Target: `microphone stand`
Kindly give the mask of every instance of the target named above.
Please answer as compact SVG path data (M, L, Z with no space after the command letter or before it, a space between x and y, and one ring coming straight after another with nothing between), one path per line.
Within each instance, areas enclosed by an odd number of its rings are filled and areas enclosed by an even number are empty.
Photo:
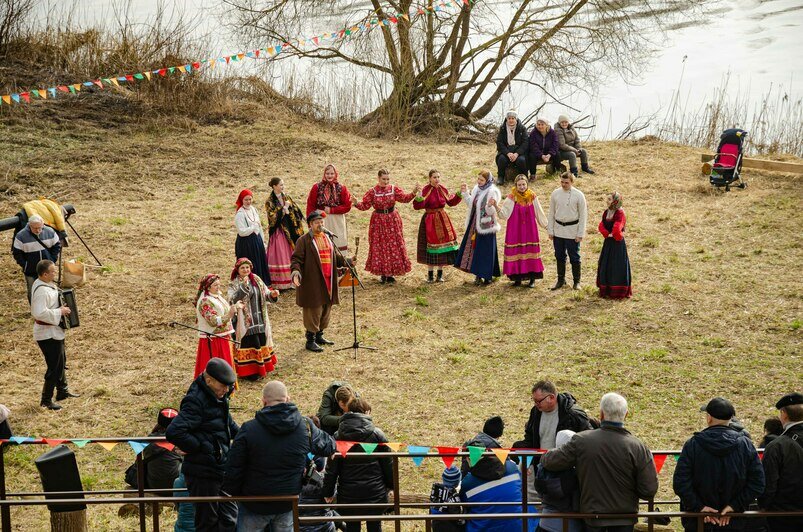
M177 326L196 331L200 332L204 334L207 341L208 349L209 347L210 358L214 358L212 351L212 345L211 338L214 337L226 340L230 342L235 346L239 346L240 342L235 340L229 335L224 335L213 333L208 333L198 328L189 325L174 321L167 323L169 327L173 328Z
M358 341L357 336L356 298L356 290L354 282L351 283L352 295L353 332L353 345L336 349L333 352L337 352L349 349L354 349L354 359L357 360L357 354L359 349L365 349L374 351L378 348L363 345ZM339 247L333 242L333 247L336 251L337 255L341 257L349 270L352 276L363 290L365 288L358 275L354 266L350 261L346 259ZM328 236L334 234L328 231L327 231Z

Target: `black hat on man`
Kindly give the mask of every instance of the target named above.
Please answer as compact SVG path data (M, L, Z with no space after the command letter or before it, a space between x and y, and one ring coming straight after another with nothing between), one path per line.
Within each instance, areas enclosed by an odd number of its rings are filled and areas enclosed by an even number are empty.
M308 225L313 221L320 219L327 217L326 216L325 212L320 210L314 210L307 216L306 220Z
M731 402L724 398L720 397L715 397L708 402L708 404L701 407L700 411L708 413L712 417L718 420L731 420L735 415L735 409Z
M795 392L783 396L775 405L776 409L780 409L784 407L801 404L803 404L803 394Z
M492 438L497 439L501 437L503 433L504 429L504 423L503 419L499 416L495 416L488 419L485 423L483 427L483 432Z
M211 358L205 369L205 373L223 384L230 386L235 384L236 376L235 372L229 364L224 360L220 358Z

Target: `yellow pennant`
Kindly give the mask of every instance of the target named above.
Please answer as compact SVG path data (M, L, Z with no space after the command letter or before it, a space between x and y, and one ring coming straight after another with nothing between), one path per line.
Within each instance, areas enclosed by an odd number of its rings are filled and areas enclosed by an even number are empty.
M181 65L177 67L182 73L186 73L186 67L183 65Z
M272 56L276 54L275 49L274 47L270 47L266 50L268 54Z
M110 78L110 80L112 83L114 85L119 87L119 83L116 78Z
M404 444L399 442L390 442L384 444L394 452L398 452L401 447L405 445Z
M47 91L45 90L38 90L37 92L42 99L46 99L47 97Z
M11 104L11 100L10 95L6 95L2 96L2 99L5 103L10 105Z
M81 84L74 84L73 87L78 93L81 89Z
M491 449L491 450L503 464L504 464L510 452L510 449L495 448Z
M118 442L97 442L98 444L108 451L111 451L114 447L118 445Z
M148 80L150 81L151 79L151 73L150 71L147 71L143 72L147 79Z
M210 69L214 69L216 65L216 60L212 59L209 62L210 66Z

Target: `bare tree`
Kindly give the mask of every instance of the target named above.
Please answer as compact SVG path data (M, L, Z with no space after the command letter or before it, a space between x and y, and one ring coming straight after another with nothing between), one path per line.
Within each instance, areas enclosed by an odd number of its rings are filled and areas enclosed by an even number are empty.
M34 0L0 0L0 57L6 57L9 42L18 35L34 6Z
M396 131L448 124L456 128L476 123L489 115L505 91L515 83L527 83L551 96L551 87L573 85L591 89L605 71L627 76L635 76L657 44L650 39L661 37L660 28L670 18L687 15L690 9L702 6L702 0L571 0L563 3L552 0L522 0L518 2L445 0L449 5L431 0L225 0L235 17L235 27L246 39L285 43L281 57L302 57L328 61L342 61L385 77L392 88L375 109L363 119L377 122ZM321 30L322 22L342 24L346 28L370 26L356 38L322 39L314 46L307 46L296 37Z

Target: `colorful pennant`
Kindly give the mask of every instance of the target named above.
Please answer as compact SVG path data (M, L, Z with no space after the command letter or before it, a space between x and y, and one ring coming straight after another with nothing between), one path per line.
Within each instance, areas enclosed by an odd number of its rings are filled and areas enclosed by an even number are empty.
M340 456L345 457L347 453L355 444L355 442L343 441L336 441L336 445L337 451L342 455Z
M98 444L99 445L108 451L111 451L114 447L118 445L119 442L97 442Z
M371 443L361 442L360 445L365 453L368 455L372 454L376 449L378 445L377 443Z
M91 440L87 439L72 439L74 440L69 440L79 448L84 448L87 444L91 442Z
M479 460L482 456L485 451L485 447L472 446L468 446L469 458L469 465L473 467Z
M134 441L129 441L127 442L132 449L135 453L137 455L139 455L146 448L148 444L140 442Z
M500 448L493 448L491 450L503 464L505 463L510 452L511 452L510 449Z
M667 455L655 455L653 456L656 472L656 473L660 473L661 469L662 469L667 457Z
M455 460L458 452L461 451L459 447L440 447L436 447L436 448L440 454L447 455L441 457L442 460L446 468L451 467Z
M429 452L430 447L421 446L407 445L407 449L408 453L412 456L412 460L417 467L421 465L424 459Z

